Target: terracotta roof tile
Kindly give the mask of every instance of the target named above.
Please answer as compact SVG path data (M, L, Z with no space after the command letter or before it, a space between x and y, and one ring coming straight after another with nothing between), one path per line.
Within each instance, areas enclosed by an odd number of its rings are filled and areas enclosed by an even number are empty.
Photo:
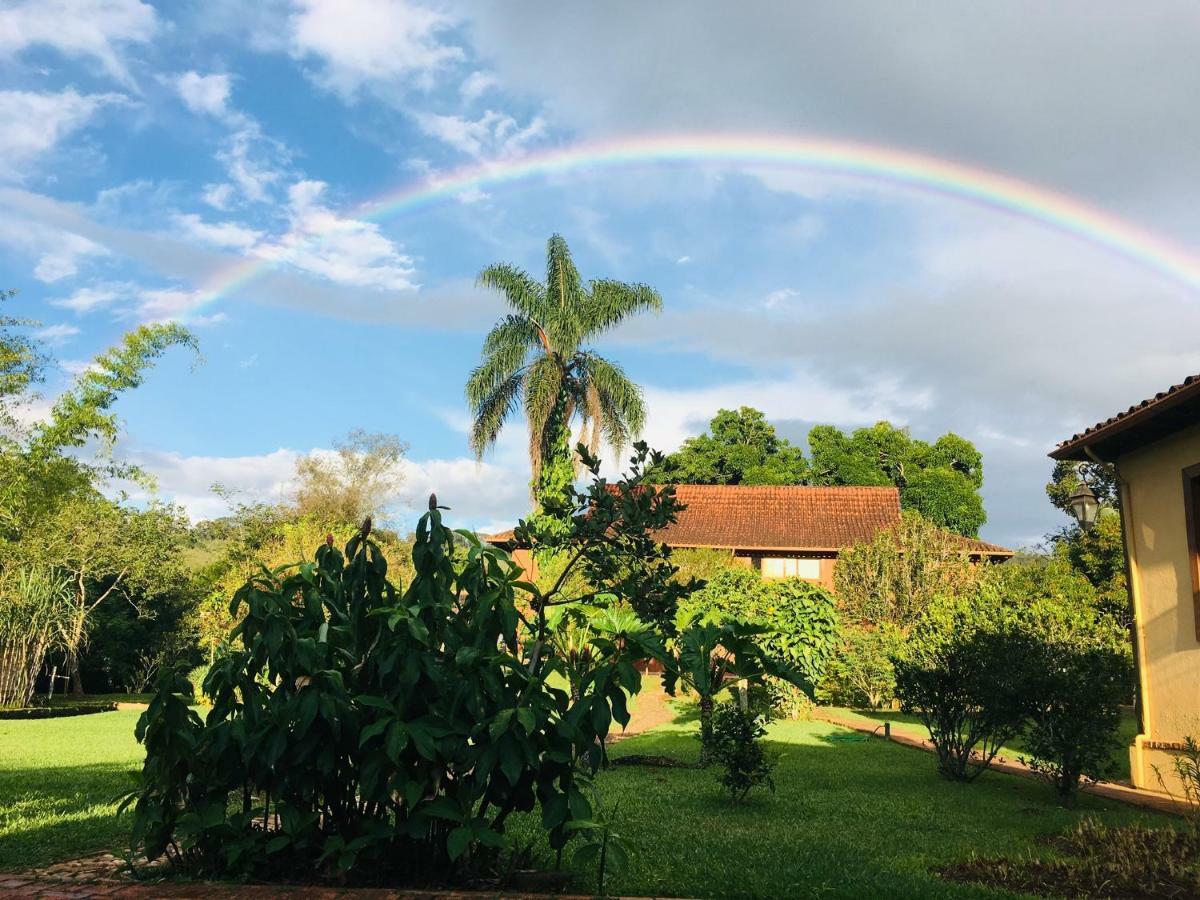
M1200 393L1200 373L1188 377L1164 391L1078 433L1060 443L1050 455L1055 458L1065 458L1074 450L1093 441L1105 439L1136 424L1142 420L1155 415L1164 409Z
M690 547L799 552L833 552L873 538L879 531L897 526L901 520L899 493L895 487L853 487L676 485L676 497L687 507L679 514L677 522L661 530L656 537L673 547ZM992 556L1010 556L1012 552L995 544L955 535L969 553ZM491 543L506 544L514 540L512 529L483 538Z
M661 532L662 539L671 546L787 550L834 550L869 539L881 529L897 524L900 519L899 492L893 487L730 486L726 485L678 485L675 496L688 507L679 515L678 521Z

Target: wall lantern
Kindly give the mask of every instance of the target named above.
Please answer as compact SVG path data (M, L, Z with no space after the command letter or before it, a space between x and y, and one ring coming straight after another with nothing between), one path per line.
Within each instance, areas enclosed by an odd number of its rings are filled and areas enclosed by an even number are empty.
M1094 493L1086 483L1081 481L1078 488L1069 496L1067 503L1070 512L1082 529L1086 531L1091 529L1096 521L1100 505Z

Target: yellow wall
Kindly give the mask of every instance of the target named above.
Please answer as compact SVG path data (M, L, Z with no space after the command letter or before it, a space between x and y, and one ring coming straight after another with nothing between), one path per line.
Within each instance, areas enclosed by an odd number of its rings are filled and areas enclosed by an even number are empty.
M1130 557L1140 666L1144 729L1131 751L1133 780L1136 786L1161 790L1154 768L1156 764L1166 776L1173 774L1171 746L1188 734L1200 738L1200 647L1192 594L1191 565L1186 532L1183 470L1200 463L1200 425L1175 434L1120 458L1126 542ZM1177 783L1168 778L1169 789L1178 791Z

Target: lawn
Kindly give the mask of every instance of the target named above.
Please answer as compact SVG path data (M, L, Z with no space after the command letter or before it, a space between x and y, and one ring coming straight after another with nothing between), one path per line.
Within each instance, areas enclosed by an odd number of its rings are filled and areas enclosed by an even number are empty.
M114 819L115 797L131 787L130 775L140 767L141 747L134 741L133 730L140 712L121 711L66 718L31 720L0 720L0 871L9 871L84 855L95 851L123 846L126 830Z
M605 806L616 811L618 829L633 845L631 870L610 878L607 889L614 894L771 897L998 897L1011 895L938 880L928 868L980 854L1016 855L1033 850L1038 836L1060 832L1091 813L1115 824L1153 816L1087 796L1077 812L1059 809L1042 783L989 772L973 785L950 784L935 775L931 755L878 740L839 741L850 733L826 723L782 723L771 726L771 749L780 754L777 794L760 794L741 809L731 811L719 793L716 771L616 766L598 781ZM0 870L11 870L123 846L126 829L112 818L113 798L125 788L141 754L131 735L138 712L115 712L70 719L0 722ZM616 745L612 755L659 754L690 761L696 757L695 726L685 715L675 723ZM537 843L536 823L529 817L513 822L513 835ZM591 877L580 877L576 889L593 890Z
M1128 783L1130 779L1130 764L1129 750L1137 733L1137 722L1132 712L1126 711L1122 713L1117 735L1119 746L1115 748L1111 757L1114 767L1112 779ZM884 710L858 709L850 711L859 715L877 720L911 725L920 730L923 737L929 734L916 715L898 711ZM1026 752L1023 740L1019 738L1002 750L1002 755L1016 759Z

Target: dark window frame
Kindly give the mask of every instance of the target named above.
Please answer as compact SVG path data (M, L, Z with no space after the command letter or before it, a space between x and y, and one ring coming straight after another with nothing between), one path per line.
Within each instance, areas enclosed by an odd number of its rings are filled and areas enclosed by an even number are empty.
M1185 522L1188 551L1188 564L1191 583L1196 639L1200 642L1200 463L1186 468L1182 470L1182 483L1186 518Z

